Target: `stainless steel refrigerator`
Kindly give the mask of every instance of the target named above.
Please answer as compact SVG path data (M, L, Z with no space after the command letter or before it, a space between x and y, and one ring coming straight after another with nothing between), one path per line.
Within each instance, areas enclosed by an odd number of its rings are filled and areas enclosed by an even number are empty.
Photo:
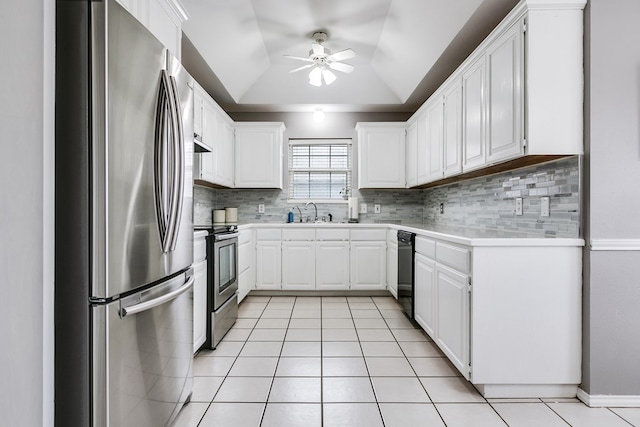
M192 394L192 295L193 227L192 223L193 83L189 75L154 36L115 1L56 0L56 108L55 363L55 425L60 426L168 426Z

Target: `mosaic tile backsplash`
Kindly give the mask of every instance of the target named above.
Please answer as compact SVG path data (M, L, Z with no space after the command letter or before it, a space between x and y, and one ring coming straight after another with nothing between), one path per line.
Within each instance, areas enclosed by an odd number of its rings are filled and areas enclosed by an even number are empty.
M532 236L577 238L580 234L580 178L579 157L572 157L531 167L425 190L424 219L425 223L447 226L461 226L489 230L524 232ZM540 217L540 199L545 196L550 197L550 217ZM518 196L523 198L523 216L515 216L515 200ZM444 213L440 215L440 202L444 207Z
M359 202L367 204L368 214L359 214L360 223L431 224L441 226L460 226L491 230L523 232L533 237L579 237L580 212L579 187L579 157L572 157L545 164L425 190L353 190L353 196L359 198ZM212 221L212 210L228 207L238 207L238 223L269 222L285 222L289 210L293 209L295 220L299 220L299 213L294 204L287 203L287 192L283 190L261 189L213 189L202 187L194 187L194 225L210 225ZM347 207L346 203L318 204L318 217L332 215L334 222L344 222L348 220ZM550 217L540 217L540 200L542 196L550 196ZM515 216L515 197L523 197L524 216ZM300 207L303 217L313 217L314 211L311 205L307 210L301 202ZM374 204L381 204L381 214L373 213ZM258 204L265 204L265 214L258 213ZM444 213L440 214L440 202L444 207Z

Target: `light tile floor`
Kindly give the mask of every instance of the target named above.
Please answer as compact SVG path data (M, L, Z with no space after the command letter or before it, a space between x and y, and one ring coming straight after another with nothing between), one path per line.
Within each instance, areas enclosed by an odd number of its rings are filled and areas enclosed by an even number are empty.
M414 427L444 426L453 427L531 426L616 427L640 426L640 408L590 408L575 399L485 399L463 378L425 334L406 319L392 297L271 297L249 296L240 304L238 321L216 349L200 351L194 362L194 384L192 400L179 414L173 427L334 427Z

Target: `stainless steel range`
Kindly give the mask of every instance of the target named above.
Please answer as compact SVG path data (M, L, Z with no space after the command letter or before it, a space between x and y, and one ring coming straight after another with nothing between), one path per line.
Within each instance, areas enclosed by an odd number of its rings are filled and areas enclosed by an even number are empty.
M236 321L238 308L237 258L238 252L238 234L236 226L230 225L228 226L217 226L209 230L210 234L207 239L208 276L207 281L207 305L208 309L207 324L207 338L203 346L214 349Z

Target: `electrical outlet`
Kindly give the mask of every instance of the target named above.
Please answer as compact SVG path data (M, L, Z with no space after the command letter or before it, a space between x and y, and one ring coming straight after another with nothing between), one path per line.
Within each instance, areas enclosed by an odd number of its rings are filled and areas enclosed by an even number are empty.
M374 213L379 214L381 213L381 205L379 204L374 204Z
M550 201L549 197L542 197L541 200L541 211L540 215L543 217L549 217L550 215Z
M359 208L359 213L362 214L366 214L367 212L367 204L365 203L360 203Z
M523 214L523 199L520 197L515 199L515 215L520 216L524 215Z
M259 204L258 207L258 213L265 213L265 205L263 204Z
M440 203L439 208L439 210L440 214L444 214L444 203Z

